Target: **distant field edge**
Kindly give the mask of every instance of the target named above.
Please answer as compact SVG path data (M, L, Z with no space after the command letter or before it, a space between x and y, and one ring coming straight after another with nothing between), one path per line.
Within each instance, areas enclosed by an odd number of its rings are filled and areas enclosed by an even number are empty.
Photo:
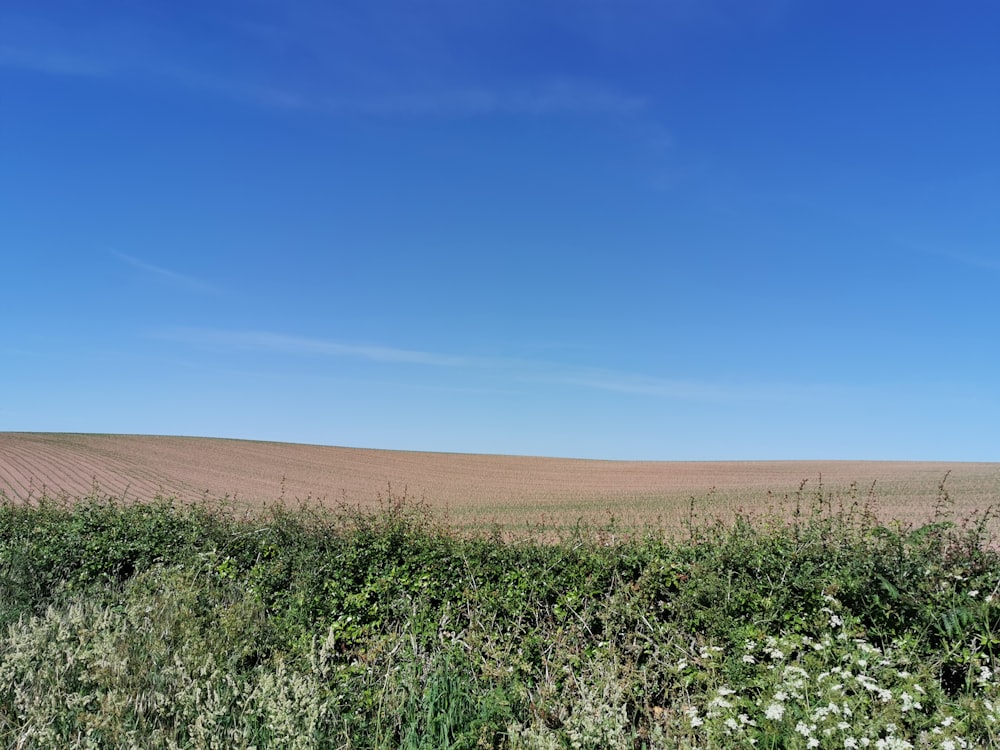
M730 516L735 512L765 512L822 495L830 503L877 503L879 518L918 523L930 517L944 490L956 517L984 511L1000 501L1000 462L835 460L737 461L632 461L358 448L232 438L84 433L0 432L0 490L10 501L23 501L42 496L85 497L97 489L105 495L144 500L160 496L192 501L207 498L231 498L253 506L282 503L374 505L392 495L421 501L464 528L495 524L508 528L545 521L603 521L612 517L631 525L651 523L674 526L684 514Z

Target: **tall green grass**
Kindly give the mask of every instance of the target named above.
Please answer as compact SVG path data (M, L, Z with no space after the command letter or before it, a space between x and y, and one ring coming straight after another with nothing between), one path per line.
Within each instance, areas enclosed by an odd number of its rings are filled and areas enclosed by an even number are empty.
M791 520L740 514L732 524L691 519L680 539L651 530L579 527L517 540L455 534L417 503L388 494L377 511L310 507L247 515L231 504L179 505L163 499L131 505L98 494L72 503L43 498L29 505L0 502L0 746L23 748L725 748L976 747L1000 742L1000 560L986 533L987 514L959 524L950 518L950 499L942 481L934 524L919 528L878 524L871 498L800 493Z

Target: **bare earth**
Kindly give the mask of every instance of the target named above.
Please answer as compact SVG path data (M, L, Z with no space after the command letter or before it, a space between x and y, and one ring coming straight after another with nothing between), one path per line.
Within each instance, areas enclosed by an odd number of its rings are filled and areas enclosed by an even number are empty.
M29 433L0 433L0 493L17 502L46 495L78 498L94 491L138 501L164 495L184 501L230 497L251 507L305 500L327 504L375 505L390 493L424 501L457 527L476 528L497 522L510 531L535 524L604 523L612 517L627 525L650 523L673 527L689 515L730 517L735 510L789 512L803 483L802 502L806 511L818 488L836 505L864 504L871 496L881 520L918 524L932 518L939 484L945 476L957 519L982 511L1000 500L1000 463L805 461L734 462L635 462L394 451L189 437Z

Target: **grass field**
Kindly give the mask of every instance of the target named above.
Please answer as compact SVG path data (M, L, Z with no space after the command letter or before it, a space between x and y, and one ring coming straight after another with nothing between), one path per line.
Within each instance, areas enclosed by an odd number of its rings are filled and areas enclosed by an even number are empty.
M564 526L582 522L604 524L612 513L621 524L632 527L653 524L675 529L694 511L698 516L731 518L734 512L791 512L800 489L812 494L821 484L832 503L862 502L874 492L881 520L917 524L930 520L939 483L946 474L958 517L981 510L1000 496L1000 463L807 461L787 462L634 462L390 451L216 439L148 436L0 433L0 491L15 500L43 494L77 497L90 493L95 484L107 494L137 498L168 496L184 501L229 496L252 508L281 501L291 506L305 497L329 506L343 503L370 508L391 489L427 504L457 528L480 529L496 523L513 532L539 525Z

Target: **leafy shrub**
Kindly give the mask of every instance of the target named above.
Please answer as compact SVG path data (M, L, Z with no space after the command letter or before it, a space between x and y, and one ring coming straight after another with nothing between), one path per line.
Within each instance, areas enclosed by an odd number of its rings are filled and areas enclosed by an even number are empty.
M95 496L74 503L43 499L30 506L0 504L0 619L6 638L0 653L0 744L19 747L690 748L744 747L959 747L994 743L1000 714L1000 562L980 520L958 527L942 512L934 524L918 529L878 524L867 508L837 506L820 489L791 521L738 515L734 523L690 524L687 538L577 527L555 541L460 536L438 523L426 508L389 493L378 510L274 507L251 517L231 505L180 506L162 498L143 506Z

